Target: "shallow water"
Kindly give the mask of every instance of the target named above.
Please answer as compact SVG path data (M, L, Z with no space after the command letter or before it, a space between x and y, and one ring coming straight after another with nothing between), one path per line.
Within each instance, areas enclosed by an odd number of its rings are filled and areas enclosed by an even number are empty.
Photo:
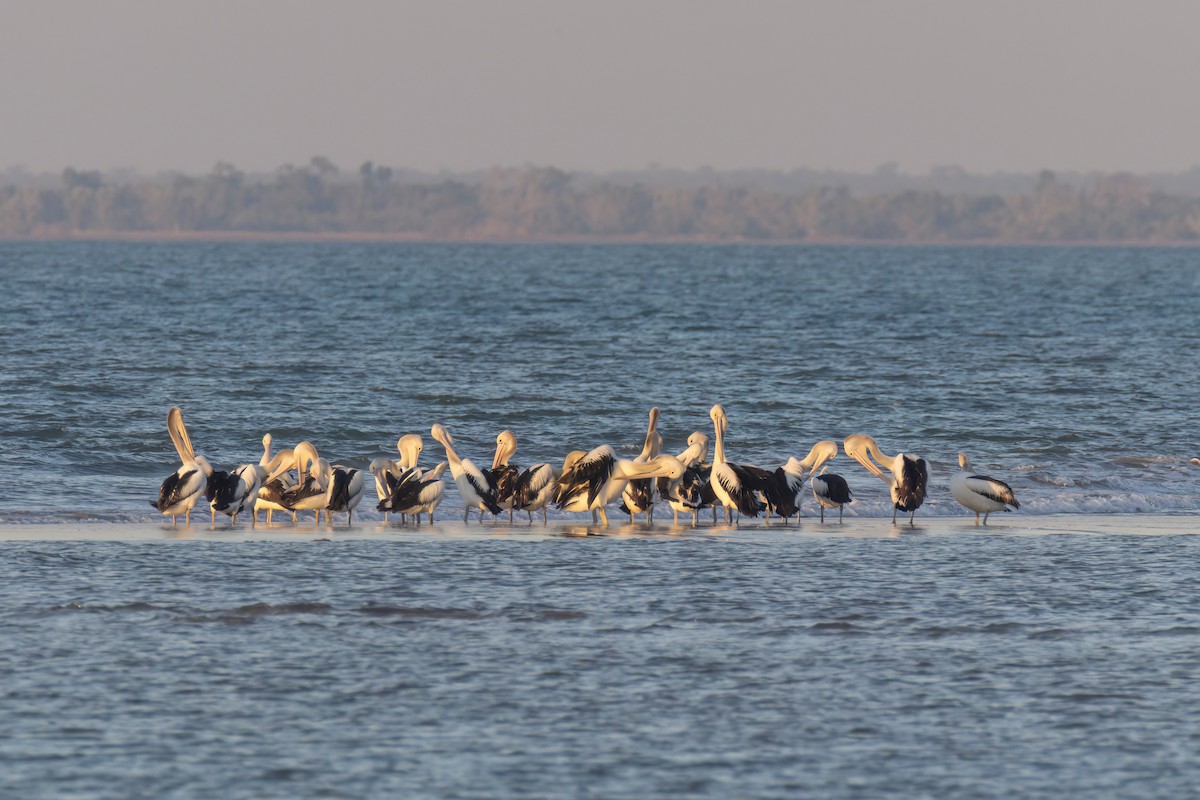
M730 413L730 457L772 467L823 439L870 432L887 452L915 452L932 461L933 489L923 514L961 514L945 487L960 449L970 453L977 469L1012 483L1027 513L1200 510L1193 413L1195 376L1200 373L1200 273L1195 250L1095 248L891 248L887 247L76 243L0 243L0 364L0 521L146 520L160 481L178 465L163 422L170 405L181 405L195 446L220 468L259 459L261 434L271 431L281 445L307 438L333 460L362 466L375 455L392 455L400 433L424 434L426 464L442 457L427 432L434 421L448 425L466 456L487 462L499 430L511 427L521 440L516 462L560 461L568 450L608 443L631 455L640 450L648 407L659 405L668 451L679 452L691 430L711 431L707 408L722 401ZM848 514L890 516L886 487L843 456L832 467L848 477L859 499ZM444 510L462 513L453 488Z
M8 797L797 797L1183 797L1191 794L1200 765L1200 724L1195 715L1200 609L1196 536L1024 535L1010 529L858 537L811 530L800 532L522 538L396 535L383 540L56 542L0 544L0 667L6 676L0 754L0 795Z

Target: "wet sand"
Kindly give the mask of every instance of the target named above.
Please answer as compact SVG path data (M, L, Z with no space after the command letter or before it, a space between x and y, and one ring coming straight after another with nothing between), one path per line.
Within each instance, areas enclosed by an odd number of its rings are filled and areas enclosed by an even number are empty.
M439 520L433 525L402 525L375 520L356 521L348 528L343 517L335 526L317 525L310 519L297 524L276 520L270 527L261 522L255 527L240 523L234 528L225 522L173 526L159 523L53 523L0 525L0 541L276 541L354 539L412 540L446 538L536 540L584 537L641 538L744 539L750 541L792 536L837 538L850 537L889 538L926 535L1040 535L1063 534L1090 535L1171 535L1200 533L1200 514L1158 515L1120 514L1100 515L1064 514L1031 516L994 515L987 526L975 526L972 517L918 517L915 526L892 524L889 518L848 518L842 523L805 517L799 524L764 524L760 519L737 526L704 524L673 526L669 519L653 523L596 525L554 518L548 524L501 520L463 524L460 520Z

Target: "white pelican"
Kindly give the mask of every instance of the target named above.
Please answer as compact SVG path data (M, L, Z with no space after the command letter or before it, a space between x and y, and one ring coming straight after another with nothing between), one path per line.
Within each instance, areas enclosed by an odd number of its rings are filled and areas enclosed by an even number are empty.
M696 526L698 510L704 505L703 494L707 483L706 470L703 465L709 454L709 437L701 432L693 432L688 439L688 448L675 456L686 469L680 478L673 480L663 477L657 479L657 489L659 496L665 499L674 512L674 524L678 525L678 517L680 513L692 513L692 527Z
M975 525L980 525L980 512L984 515L982 524L986 526L989 513L1001 511L1008 512L1010 508L1019 509L1020 505L1009 485L997 479L973 473L969 459L965 453L960 452L958 456L960 471L951 476L950 485L951 493L959 503L975 513Z
M915 512L922 504L926 496L928 481L928 465L923 458L903 453L892 456L884 455L873 438L865 434L854 434L843 441L844 452L889 485L893 504L893 524L895 524L897 511L910 513L910 525L915 524ZM884 473L885 469L890 473L890 477Z
M810 483L814 498L817 502L820 510L820 520L823 524L825 508L839 508L839 524L842 520L843 506L848 503L852 502L851 492L845 479L840 475L827 472L827 466L822 469L821 474L810 476Z
M431 434L434 439L443 445L451 473L464 503L464 524L469 520L469 514L472 509L478 509L482 522L484 509L497 516L502 509L496 502L494 488L480 469L469 459L461 459L454 449L452 436L441 423L432 425Z
M444 484L441 478L447 467L447 462L441 462L432 469L427 471L418 477L412 474L416 470L409 470L401 478L390 497L379 504L378 510L392 510L398 513L413 515L418 525L420 524L420 513L428 512L430 525L433 523L433 513L444 497Z
M722 405L716 404L710 411L710 417L714 423L715 437L715 448L710 483L715 499L724 507L727 521L732 521L734 509L740 514L756 517L763 508L756 495L756 491L767 491L764 476L769 474L759 468L733 464L726 461L724 447L724 433L728 425L726 413Z
M240 466L231 473L214 473L227 476L217 486L210 504L215 519L215 513L219 512L229 515L231 525L236 524L236 517L241 510L251 507L256 499L261 483L260 473L263 469L262 465L246 463ZM210 482L210 489L214 486Z
M629 482L622 492L622 510L629 514L631 524L635 521L636 514L645 513L647 524L652 523L655 488L653 480L635 480ZM648 426L642 450L633 460L636 463L645 463L657 456L662 444L662 438L656 430L660 414L658 407L652 407L649 412Z
M618 459L613 449L607 445L602 445L585 454L564 472L559 482L558 508L574 512L594 511L598 512L604 524L608 524L605 506L620 496L629 480L650 479L662 476L672 479L680 477L684 472L682 464L673 456L664 454L642 463L626 459Z
M167 417L167 429L182 463L176 471L162 482L157 502L152 504L161 514L172 516L172 525L176 525L176 515L185 514L185 523L190 525L190 512L205 491L209 477L214 471L204 456L196 456L183 422L181 408L171 407Z
M787 520L791 517L799 514L803 484L806 472L810 475L824 463L836 457L838 450L837 443L829 440L822 440L814 445L803 460L792 457L772 474L770 479L771 491L764 494L769 498L768 517L772 511Z
M511 522L514 510L525 510L531 523L533 511L542 510L544 523L548 523L547 506L555 494L560 471L549 463L536 464L522 471L508 463L517 450L517 438L511 430L504 430L497 438L497 448L492 465L491 476L496 487L498 504L509 509Z
M334 465L327 476L328 486L328 496L325 508L326 522L332 524L332 513L347 513L347 528L351 526L353 509L361 502L364 491L364 478L361 470L341 465Z
M511 523L513 518L515 488L521 472L517 466L509 464L509 459L515 455L517 448L517 437L511 430L505 429L497 436L495 452L491 468L485 475L495 490L497 504L502 508L508 508Z
M330 486L328 482L328 463L319 457L315 447L305 440L296 445L293 450L297 475L297 482L282 493L281 504L284 508L294 513L301 510L314 510L317 514L317 522L320 523L320 511L326 507Z
M263 438L264 453L259 462L260 487L252 509L252 523L256 525L258 512L261 508L266 512L267 524L271 523L273 510L287 511L279 502L283 490L293 483L289 474L291 463L295 460L292 449L286 448L271 456L272 436L268 432Z
M385 514L385 522L389 521L390 504L384 507L385 502L390 496L402 471L395 460L378 457L369 461L368 470L373 476L379 504L379 510L383 510Z

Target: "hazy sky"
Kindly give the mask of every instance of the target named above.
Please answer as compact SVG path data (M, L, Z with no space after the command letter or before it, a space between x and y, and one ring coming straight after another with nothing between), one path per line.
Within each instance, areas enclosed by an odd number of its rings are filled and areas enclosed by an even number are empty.
M347 170L367 159L394 166L458 170L531 163L598 171L647 166L872 169L896 161L904 172L924 173L931 165L958 164L972 171L1032 170L1178 171L1200 163L1200 4L1190 0L897 0L875 2L780 0L329 0L0 0L0 168L21 164L34 171L78 168L206 171L220 159L257 171L323 154Z

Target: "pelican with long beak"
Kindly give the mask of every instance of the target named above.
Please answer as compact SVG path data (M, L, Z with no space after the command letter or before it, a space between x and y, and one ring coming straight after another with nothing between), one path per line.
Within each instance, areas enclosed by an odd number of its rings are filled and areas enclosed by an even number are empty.
M692 526L696 527L698 511L704 504L704 489L708 483L708 477L711 467L704 466L709 454L709 436L697 430L688 437L688 447L676 456L684 467L685 473L678 479L673 480L663 477L658 478L656 487L660 497L667 501L674 514L674 524L678 525L679 513L688 513L692 514Z
M481 522L485 510L495 515L500 514L501 508L496 501L495 490L481 470L469 459L461 459L454 448L454 441L449 431L441 423L432 425L431 434L434 439L443 445L452 476L464 502L464 524L468 521L471 509L479 509Z
M448 466L447 462L442 462L419 476L411 475L416 470L408 470L397 484L391 496L379 504L378 510L391 510L403 515L411 514L419 526L421 513L428 513L430 525L433 523L433 513L444 497L444 484L441 478Z
M162 482L157 502L151 503L160 513L171 516L173 526L179 513L185 515L185 524L190 524L190 512L205 491L209 477L214 471L205 457L196 455L183 422L181 409L173 406L167 414L167 426L169 434L182 463L176 471Z
M628 483L621 494L623 510L629 514L631 524L635 521L636 514L645 512L647 524L651 524L656 482L647 480L635 480ZM662 438L656 430L660 415L658 407L652 407L649 412L649 419L647 431L642 449L638 456L632 460L636 463L645 463L657 456L662 444Z
M284 492L280 502L282 506L293 513L304 510L314 510L317 515L316 522L320 523L320 511L327 507L330 487L330 470L327 462L320 458L315 447L307 441L302 441L293 448L297 478L296 483Z
M765 494L770 498L768 514L772 512L784 518L785 524L791 517L799 515L801 498L806 471L810 475L824 463L835 458L838 452L838 446L835 441L823 440L814 445L804 459L791 458L774 472L770 479L771 491Z
M724 445L724 436L728 426L727 415L722 405L716 404L710 411L710 417L714 423L715 447L710 483L716 501L725 508L726 522L732 521L734 513L756 517L764 507L755 493L762 491L765 495L769 490L766 479L770 474L760 468L731 463L726 460Z
M495 452L491 468L486 474L490 485L494 486L497 504L503 509L508 508L510 521L513 522L513 515L516 486L521 473L519 467L508 462L515 455L517 448L517 437L511 430L505 429L497 436Z
M628 481L661 477L672 479L680 478L684 471L682 464L674 456L663 454L643 463L628 459L618 459L612 447L604 444L585 454L564 472L559 482L558 508L574 512L594 511L598 513L605 526L609 524L604 506L621 496Z
M928 486L928 464L923 458L905 453L889 456L883 453L874 439L867 434L856 434L844 439L843 448L847 455L859 462L862 466L889 486L893 505L893 524L895 524L897 512L910 513L910 526L915 524L915 512L925 500Z

